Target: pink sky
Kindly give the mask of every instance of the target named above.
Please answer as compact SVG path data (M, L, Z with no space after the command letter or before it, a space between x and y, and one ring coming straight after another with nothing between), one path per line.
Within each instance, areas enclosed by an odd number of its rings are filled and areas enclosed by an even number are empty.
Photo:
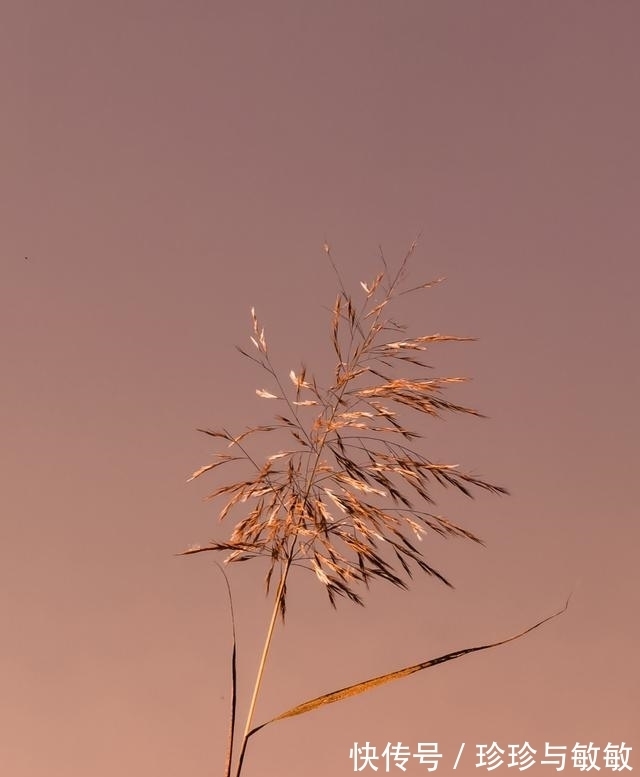
M508 636L556 610L574 593L568 613L516 643L443 665L350 701L266 728L250 744L242 777L339 777L353 773L352 744L439 744L443 762L435 774L450 774L462 741L461 777L477 774L477 744L529 744L538 751L529 775L556 774L543 760L545 744L599 746L598 764L606 774L602 751L609 743L633 747L628 764L640 770L638 441L640 117L639 5L632 2L281 2L8 0L0 24L2 260L0 295L2 517L0 521L0 772L8 777L194 777L223 774L228 698L229 619L225 591L209 553L185 559L173 555L189 545L227 537L233 526L216 524L217 506L201 499L225 478L184 482L217 448L195 428L268 423L274 406L254 395L268 381L232 348L249 345L250 307L256 306L284 377L304 359L324 383L331 363L327 314L337 287L321 245L326 240L356 296L378 270L378 244L393 263L422 232L410 273L416 284L444 274L448 282L395 309L414 335L442 332L478 336L476 344L444 346L430 358L439 372L471 375L473 383L452 393L491 416L419 424L425 456L459 463L511 490L510 498L479 494L474 503L444 493L440 509L484 537L486 549L459 541L435 542L427 557L454 581L456 591L419 576L408 593L376 583L363 610L344 601L334 613L316 580L303 575L291 579L287 625L277 631L255 722L319 694L447 652ZM230 568L238 623L241 713L245 712L270 610L262 592L263 562ZM414 758L406 775L428 773Z

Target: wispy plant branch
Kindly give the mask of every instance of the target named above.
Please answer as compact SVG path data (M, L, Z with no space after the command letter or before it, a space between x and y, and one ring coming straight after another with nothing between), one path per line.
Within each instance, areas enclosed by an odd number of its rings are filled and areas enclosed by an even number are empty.
M218 520L242 511L228 540L188 548L181 556L212 551L228 552L224 563L236 563L263 556L270 562L265 581L268 593L274 570L279 570L279 582L251 697L235 774L240 777L249 738L267 724L251 727L278 616L285 619L288 578L295 567L314 572L334 608L339 596L364 605L361 586L380 579L404 589L416 568L450 586L450 581L425 558L419 545L425 534L465 538L482 544L478 536L446 517L432 511L434 486L453 487L469 498L478 490L507 495L506 489L461 470L458 465L428 458L408 444L422 436L404 420L407 414L416 413L438 419L448 412L483 417L478 410L449 401L444 392L467 379L457 376L424 378L424 371L432 368L420 357L440 344L472 341L471 337L436 333L409 337L405 326L386 316L394 301L405 294L430 289L443 278L402 289L410 259L417 244L413 243L396 271L392 273L381 250L382 271L370 282L361 281L361 301L349 294L327 243L324 247L340 287L331 312L330 341L336 360L332 378L324 389L304 366L288 375L290 383L281 379L271 360L265 331L252 307L252 352L237 349L265 372L271 384L255 390L259 398L282 405L272 424L250 427L235 435L225 429L200 431L226 444L233 452L219 451L212 462L193 472L190 481L233 462L246 462L252 470L245 478L218 486L206 499L226 498ZM314 699L274 718L269 723L346 698L439 663L518 639L550 618L504 641L461 650ZM259 463L248 447L256 434L283 434L288 443ZM236 710L236 649L234 624L231 727L225 777L231 776Z

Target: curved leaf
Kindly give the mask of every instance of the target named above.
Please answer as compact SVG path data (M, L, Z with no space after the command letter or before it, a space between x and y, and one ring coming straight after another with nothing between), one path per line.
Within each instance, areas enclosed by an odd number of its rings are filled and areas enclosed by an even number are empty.
M568 598L563 608L515 635L496 642L462 649L374 678L323 695L296 706L255 728L250 732L249 736L273 722L303 714L332 703L358 695L379 686L410 675L422 670L456 659L468 654L499 646L516 640L527 634L566 611L570 600Z

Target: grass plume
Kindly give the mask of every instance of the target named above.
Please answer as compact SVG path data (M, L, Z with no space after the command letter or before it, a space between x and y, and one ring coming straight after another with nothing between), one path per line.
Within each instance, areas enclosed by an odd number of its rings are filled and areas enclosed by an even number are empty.
M289 576L294 568L311 572L325 591L333 608L341 597L363 606L364 592L375 579L405 589L416 570L450 586L450 580L422 553L421 539L430 534L482 542L474 533L435 511L435 487L453 487L469 498L478 490L507 495L503 487L471 475L456 464L440 462L419 452L416 442L421 436L405 417L418 414L436 418L451 413L481 416L478 410L449 401L446 389L465 380L461 376L432 377L424 355L443 343L472 341L472 337L435 333L412 336L389 315L395 301L405 294L427 291L444 279L403 288L409 261L416 247L414 243L393 273L381 254L382 269L370 282L361 282L357 297L347 292L328 245L324 247L340 285L331 313L329 339L336 363L332 374L324 386L304 365L282 378L274 368L265 332L255 310L251 308L251 350L237 349L265 373L265 382L255 393L276 407L272 422L234 433L224 428L199 430L227 447L189 477L191 481L233 462L244 462L250 470L245 478L217 486L206 499L223 499L219 520L234 517L235 525L228 539L191 547L182 556L214 551L226 553L225 564L267 558L266 591L277 580L272 613L253 689L235 774L240 777L249 738L266 724L253 727L253 717L278 616L285 620ZM274 719L286 718L353 695L436 664L521 637L529 630L501 642L462 650L311 700ZM257 435L283 435L287 443L261 462L251 453L250 442ZM235 711L235 695L226 776L230 777ZM233 667L235 689L235 637Z

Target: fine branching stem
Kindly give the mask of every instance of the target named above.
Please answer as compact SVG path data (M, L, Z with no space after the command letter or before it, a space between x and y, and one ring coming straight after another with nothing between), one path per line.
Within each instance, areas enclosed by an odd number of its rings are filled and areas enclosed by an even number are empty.
M481 538L444 515L435 514L433 487L452 487L471 498L475 489L506 495L507 490L450 464L422 454L406 443L423 437L404 420L411 413L437 419L449 412L482 417L478 410L448 401L444 393L465 377L424 377L424 371L431 368L421 357L442 343L472 341L470 337L436 333L410 337L405 326L386 316L393 301L407 293L429 289L444 280L440 278L401 290L415 241L393 273L381 251L382 270L370 283L360 282L365 297L357 299L348 292L328 245L324 246L340 287L331 313L330 340L336 359L332 379L320 384L303 363L299 372L289 371L293 389L288 391L273 364L264 331L255 312L251 309L253 354L237 349L265 372L271 385L254 390L260 398L279 403L283 414L276 413L272 424L250 427L236 436L226 430L200 429L234 451L216 453L213 461L194 472L189 481L231 463L244 462L254 470L248 477L217 487L206 499L227 498L218 519L243 511L228 540L188 548L183 555L214 551L227 552L226 564L263 557L270 561L265 583L268 594L273 573L279 571L279 581L252 691L234 777L240 777L250 737L268 723L252 726L279 615L285 620L288 579L295 568L314 573L335 608L338 596L363 605L362 590L375 578L405 589L416 568L447 585L452 585L424 556L419 544L423 536L460 537L482 544ZM268 722L299 714L354 695L428 667L491 646L486 645L449 654L308 701ZM284 435L286 443L261 463L244 440L257 434ZM235 717L236 647L234 631L232 715L226 777L231 776ZM396 366L404 371L399 376L393 373Z

